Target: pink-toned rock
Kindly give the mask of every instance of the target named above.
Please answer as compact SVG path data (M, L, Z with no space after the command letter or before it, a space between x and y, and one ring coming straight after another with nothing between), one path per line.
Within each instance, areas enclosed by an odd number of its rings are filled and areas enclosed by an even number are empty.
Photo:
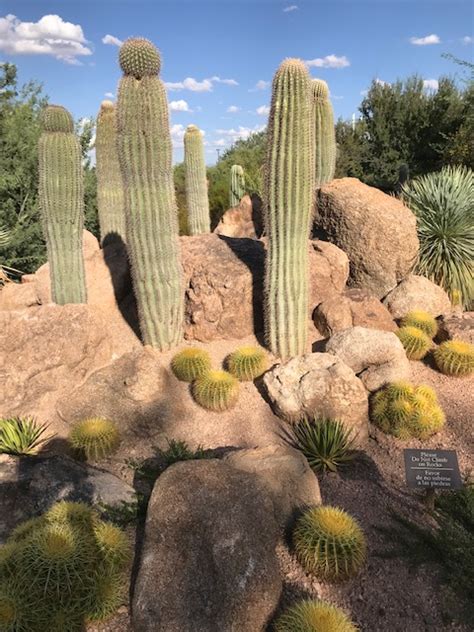
M318 305L313 315L313 320L316 327L322 335L328 337L337 331L356 326L387 331L396 331L397 327L389 311L377 298L365 291L354 288L346 291L340 296L335 295Z
M450 314L452 310L451 302L448 295L442 288L423 276L415 275L410 275L386 296L383 302L395 319L403 318L410 312L414 310L421 310L427 312L435 317L445 314Z
M323 232L330 241L342 249L350 259L350 280L349 285L369 291L378 298L382 298L409 274L417 258L419 246L415 216L401 201L361 182L354 178L344 178L334 180L319 189L316 208L315 225L316 229Z
M467 312L451 316L443 316L439 321L439 328L437 338L440 341L452 339L462 340L471 344L474 344L474 312Z
M228 209L222 216L214 231L215 234L221 235L229 237L258 239L262 232L261 204L258 204L256 198L253 202L249 195L245 195L241 200L238 206Z

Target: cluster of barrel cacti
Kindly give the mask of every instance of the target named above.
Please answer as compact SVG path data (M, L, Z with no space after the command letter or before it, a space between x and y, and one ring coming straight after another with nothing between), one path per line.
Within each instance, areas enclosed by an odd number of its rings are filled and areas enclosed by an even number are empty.
M42 632L46 630L66 630L70 632L78 632L85 629L85 623L103 621L112 615L126 598L123 573L131 552L127 536L122 530L110 523L102 521L98 514L86 504L61 501L40 517L31 519L19 525L12 533L0 553L0 629L13 632L23 630Z

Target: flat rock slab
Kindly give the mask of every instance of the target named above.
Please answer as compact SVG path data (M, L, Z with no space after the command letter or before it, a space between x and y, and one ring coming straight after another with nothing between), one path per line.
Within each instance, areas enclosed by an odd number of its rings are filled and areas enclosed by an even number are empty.
M273 504L256 482L254 476L214 460L182 462L168 468L155 485L148 507L144 544L133 598L132 619L134 632L259 632L264 629L278 603L282 586L275 549L278 539L278 528L273 516Z
M119 508L124 504L135 503L136 499L134 489L110 473L75 461L67 457L60 456L44 457L17 457L0 455L0 542L5 541L9 534L19 523L43 513L55 503L61 500L79 501L98 506L107 506Z

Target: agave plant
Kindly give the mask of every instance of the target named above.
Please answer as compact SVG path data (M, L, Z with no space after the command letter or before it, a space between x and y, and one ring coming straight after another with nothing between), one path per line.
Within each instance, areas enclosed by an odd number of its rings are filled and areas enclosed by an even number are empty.
M420 242L420 250L417 271L443 287L453 299L459 292L463 306L469 308L474 298L474 172L466 167L457 166L453 167L449 166L440 171L416 178L403 188L403 196L408 205L417 217L418 235Z
M0 453L16 455L30 455L36 453L41 445L51 439L53 435L46 435L48 424L39 424L31 417L13 417L9 418L0 419Z
M323 472L327 470L334 472L341 466L346 464L354 458L354 445L351 431L346 428L342 422L324 418L304 418L294 426L293 431L295 442L295 447L302 451L312 469Z

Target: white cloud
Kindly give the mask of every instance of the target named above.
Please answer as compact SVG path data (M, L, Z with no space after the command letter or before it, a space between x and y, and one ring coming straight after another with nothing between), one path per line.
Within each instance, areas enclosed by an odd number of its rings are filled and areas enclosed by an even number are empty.
M236 113L240 111L240 107L233 105L229 106L226 111L228 112L226 113Z
M169 107L171 111L192 112L192 111L189 107L188 103L184 100L175 100L177 101L172 101L169 103Z
M267 89L271 84L271 81L259 80L256 84L254 88L249 91L263 90Z
M257 125L252 128L240 126L236 129L233 128L229 129L217 129L216 132L218 135L223 136L234 142L240 139L246 139L252 134L261 131L265 128L265 125Z
M114 93L108 92L107 91L104 95L104 96L109 98L111 99L115 97Z
M423 82L423 87L428 90L432 90L434 91L438 90L439 85L438 80L434 79L425 79Z
M65 22L59 15L45 15L37 22L23 22L13 15L10 14L0 19L0 50L9 54L25 54L48 55L72 65L82 65L77 57L92 55L92 51L88 46L81 25Z
M346 56L337 56L332 54L326 56L323 58L318 58L311 60L307 60L306 63L308 67L338 68L342 68L350 66L350 62Z
M362 96L366 96L368 94L368 90L366 89L362 90L360 92L361 97Z
M466 45L472 44L474 42L474 38L470 36L464 36L462 39L462 43Z
M258 115L267 116L270 112L270 107L266 105L261 105L263 106L258 107L256 111L256 112Z
M297 5L291 5L286 7L283 10L283 12L288 13L288 12L292 12L299 9Z
M377 78L374 80L376 84L383 86L388 86L392 85L390 83L383 80L379 78Z
M416 45L422 46L427 45L439 44L441 41L438 35L434 34L431 34L424 37L411 37L410 39L410 43Z
M214 75L213 77L204 79L199 81L191 77L186 77L183 81L177 82L165 82L165 87L169 90L173 91L186 90L197 92L209 92L213 90L213 83L220 83L233 86L239 85L234 79L222 79Z
M173 147L178 148L184 146L184 137L185 129L182 124L173 124L170 129Z
M106 34L102 39L102 43L103 43L107 45L114 45L119 47L121 46L123 42L118 38L112 35L108 34Z
M333 95L331 93L331 99L336 100L341 100L345 98L343 96Z

